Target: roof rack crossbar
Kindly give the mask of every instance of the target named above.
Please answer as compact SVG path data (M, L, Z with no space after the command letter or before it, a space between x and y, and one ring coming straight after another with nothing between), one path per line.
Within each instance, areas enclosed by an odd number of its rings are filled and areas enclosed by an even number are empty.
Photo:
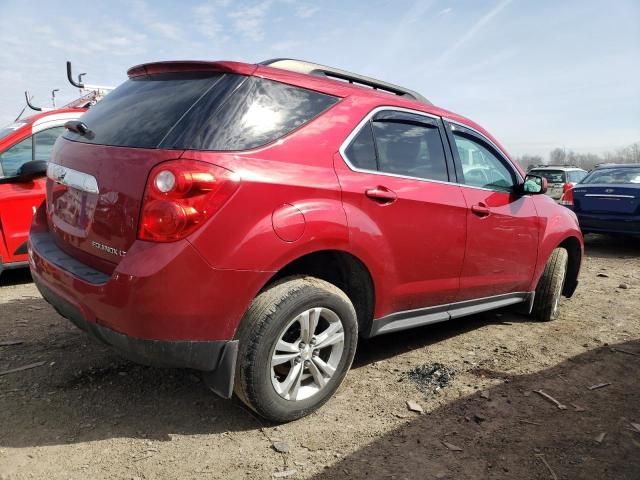
M432 103L417 92L400 86L355 73L350 72L336 68L310 62L287 58L274 58L259 63L263 65L312 75L321 76L343 80L351 84L358 84L367 86L375 90L380 90L400 96L408 97L422 102L428 104Z

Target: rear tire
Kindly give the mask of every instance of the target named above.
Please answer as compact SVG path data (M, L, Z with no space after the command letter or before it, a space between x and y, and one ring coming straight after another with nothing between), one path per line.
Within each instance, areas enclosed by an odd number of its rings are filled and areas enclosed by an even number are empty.
M239 347L234 392L248 406L264 418L277 422L287 422L307 415L325 404L339 387L351 365L356 350L358 327L355 309L346 294L332 284L313 277L290 277L280 281L259 294L252 302L242 321L236 337L239 341Z
M562 248L556 248L552 253L546 265L543 273L539 281L536 289L532 312L532 316L537 320L542 321L548 321L555 320L559 314L559 303L565 281L568 263L568 253L566 249Z

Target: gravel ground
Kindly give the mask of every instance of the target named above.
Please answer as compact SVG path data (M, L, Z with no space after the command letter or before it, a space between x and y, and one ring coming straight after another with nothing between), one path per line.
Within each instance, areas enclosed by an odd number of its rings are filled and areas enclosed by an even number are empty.
M580 286L573 299L563 301L561 317L552 323L537 323L509 311L494 312L373 339L360 344L354 365L337 395L317 413L288 425L274 426L254 417L238 400L224 401L209 393L193 371L149 369L123 360L73 327L42 300L26 272L7 272L0 281L0 479L97 479L268 479L272 478L465 479L640 479L640 433L631 424L640 424L640 241L589 235ZM425 388L408 374L417 367L436 363L455 374L445 380L435 378L434 388ZM33 364L39 365L27 370L1 375L4 371ZM425 413L409 411L407 401L417 402ZM541 395L540 390L562 403L563 410ZM587 387L610 384L591 390Z

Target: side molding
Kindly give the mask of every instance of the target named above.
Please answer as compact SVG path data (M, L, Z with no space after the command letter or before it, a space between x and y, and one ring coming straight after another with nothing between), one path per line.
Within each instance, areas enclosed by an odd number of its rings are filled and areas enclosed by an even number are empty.
M531 311L535 292L518 292L436 306L413 310L399 312L377 319L373 320L370 332L365 337L369 338L374 336L441 322L499 308L521 303L526 303L527 311Z

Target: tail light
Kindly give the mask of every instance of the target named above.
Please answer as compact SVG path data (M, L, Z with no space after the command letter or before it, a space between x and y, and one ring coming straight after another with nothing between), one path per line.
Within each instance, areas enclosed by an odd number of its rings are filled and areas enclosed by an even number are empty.
M195 160L175 160L162 163L153 168L148 179L144 196L138 234L139 239L160 242L169 242L181 239L192 233L224 205L238 187L239 180L236 174L224 168Z
M573 187L573 184L570 182L568 182L563 184L563 194L567 192L567 191Z
M560 200L560 204L567 206L573 206L574 204L573 186L570 184L564 184L566 185L564 186L569 188L563 188L563 194Z

